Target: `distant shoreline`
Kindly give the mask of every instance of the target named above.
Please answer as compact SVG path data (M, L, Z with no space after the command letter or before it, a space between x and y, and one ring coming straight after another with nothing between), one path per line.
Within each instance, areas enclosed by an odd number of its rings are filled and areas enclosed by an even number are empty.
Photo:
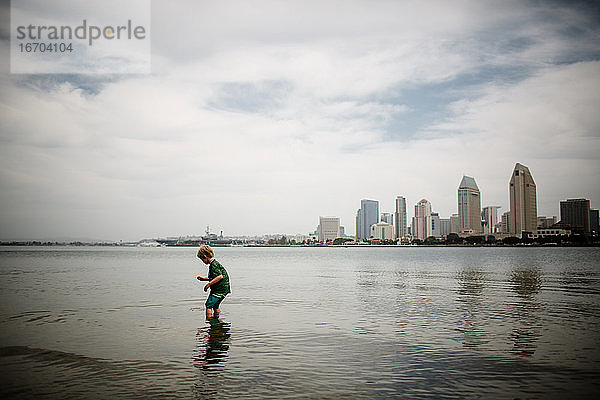
M445 247L464 248L482 247L489 248L516 247L520 248L537 247L551 248L556 247L600 247L600 242L594 242L590 243L563 243L559 244L555 243L530 243L506 244L502 243L494 244L428 244L400 245L396 244L384 245L379 244L347 245L284 245L262 244L229 245L219 244L211 244L212 247L227 248L234 248L238 247L251 248L441 248ZM196 244L192 245L185 244L161 246L148 246L131 244L109 243L81 242L50 242L28 241L11 241L9 242L0 242L0 247L108 247L131 248L190 248L199 247Z

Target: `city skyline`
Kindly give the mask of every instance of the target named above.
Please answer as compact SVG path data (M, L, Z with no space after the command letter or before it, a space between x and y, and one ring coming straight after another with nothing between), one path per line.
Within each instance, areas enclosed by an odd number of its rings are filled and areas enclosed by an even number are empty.
M10 2L0 4L0 81L0 240L21 239L88 238L98 240L121 240L202 233L207 225L224 232L241 235L314 232L319 216L338 216L348 235L353 235L359 199L378 199L380 211L394 213L396 196L404 196L409 226L415 204L425 197L442 219L456 213L457 187L463 176L475 177L481 196L481 207L496 205L509 211L508 178L516 161L524 163L532 171L537 187L537 215L559 216L559 202L568 198L589 198L593 209L600 207L600 113L596 112L600 103L600 5L593 2L484 2L469 0L460 3L385 1L375 6L369 1L338 2L262 1L260 7L235 0L225 2L153 1L149 31L152 65L150 74L10 74ZM39 7L40 18L52 7Z
M364 208L365 203L374 204L381 217L376 222L371 218L372 223L381 222L391 223L395 238L411 236L422 240L431 235L438 237L434 232L440 230L440 223L450 223L452 217L456 218L456 227L447 229L451 233L470 232L474 235L491 234L495 232L496 226L502 222L502 218L498 215L498 211L503 206L481 204L481 194L474 177L463 175L458 188L457 213L450 213L447 218L440 217L439 212L434 211L434 207L425 197L415 204L413 216L409 219L410 214L406 213L406 201L404 196L397 195L395 201L395 212L388 212L379 208L379 200L361 200L361 208L357 211L356 222L357 227L361 224L367 224L363 221L361 212ZM508 188L509 209L506 213L509 220L507 230L503 233L521 237L521 232L535 232L543 218L543 225L547 225L547 220L570 223L574 217L570 216L568 220L563 220L555 215L538 215L537 210L537 188L531 173L527 166L517 162L510 176ZM589 199L574 199L570 198L559 202L561 218L567 211L566 204L585 203L588 211L577 211L583 215L587 215L587 221L582 229L589 232L591 207ZM406 232L402 235L398 235L403 227L415 230L409 236ZM366 239L365 233L353 235L358 239ZM392 221L382 221L389 217ZM437 225L432 221L437 221Z

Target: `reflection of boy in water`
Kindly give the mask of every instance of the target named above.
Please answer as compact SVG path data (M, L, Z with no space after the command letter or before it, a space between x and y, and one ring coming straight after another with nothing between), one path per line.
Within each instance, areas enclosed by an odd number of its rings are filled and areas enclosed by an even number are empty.
M229 348L231 324L223 322L216 318L212 318L208 320L209 326L197 329L197 338L198 346L193 359L193 366L207 370L219 368L221 363L225 361L227 357L227 353Z
M206 264L209 265L208 277L197 276L197 279L201 281L208 281L204 288L204 291L211 289L210 295L208 297L205 304L206 308L206 318L218 317L220 313L219 306L227 294L231 293L228 274L224 267L214 258L214 253L211 247L207 245L203 245L199 248L197 256Z
M215 318L214 318L209 321L210 325L206 346L206 352L204 358L204 363L203 368L208 368L212 365L220 364L227 356L227 352L229 348L228 344L230 336L230 324L221 322Z

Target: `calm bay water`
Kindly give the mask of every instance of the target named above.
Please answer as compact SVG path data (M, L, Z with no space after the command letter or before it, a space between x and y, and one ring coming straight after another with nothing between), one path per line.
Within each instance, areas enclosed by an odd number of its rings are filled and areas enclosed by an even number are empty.
M591 397L600 393L600 248L215 248L217 259L229 270L233 293L223 302L220 320L205 321L203 306L206 296L195 276L206 273L207 267L195 258L196 248L0 248L0 396L19 398L302 398L540 398Z

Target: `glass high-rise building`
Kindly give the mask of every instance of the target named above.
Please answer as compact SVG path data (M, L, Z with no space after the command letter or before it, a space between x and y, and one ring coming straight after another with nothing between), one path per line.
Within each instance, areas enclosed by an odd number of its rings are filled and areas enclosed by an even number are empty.
M378 201L373 200L363 199L361 202L361 208L357 211L356 224L356 235L357 239L369 239L371 230L370 229L371 225L377 224L379 221L379 205Z
M537 210L536 185L528 168L520 163L517 163L512 173L509 185L510 208L509 221L509 229L511 234L521 237L523 232L535 232L537 229Z

